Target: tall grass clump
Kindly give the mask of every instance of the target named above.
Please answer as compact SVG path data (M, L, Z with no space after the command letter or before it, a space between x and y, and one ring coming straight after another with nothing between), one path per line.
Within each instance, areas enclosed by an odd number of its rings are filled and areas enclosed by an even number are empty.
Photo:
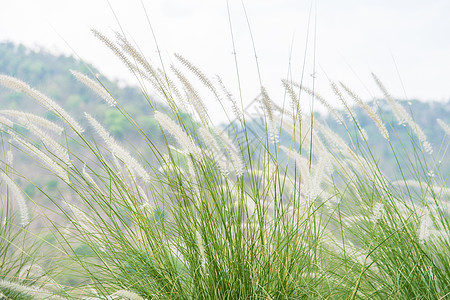
M53 278L51 274L52 266L51 261L42 257L40 250L44 241L40 239L36 238L36 233L31 233L31 224L32 220L29 206L27 202L29 202L15 180L16 176L9 166L13 164L13 155L11 149L3 144L6 153L1 162L3 165L0 172L1 183L0 187L1 191L0 228L0 299L63 299L56 294L61 293L61 287Z
M78 122L52 100L20 80L0 74L0 84L31 96L61 119L52 132L35 118L27 118L25 112L10 114L9 124L3 126L3 142L17 151L29 156L44 169L46 176L56 176L66 187L58 198L41 191L52 202L66 221L60 224L50 219L60 256L75 263L73 270L79 280L75 290L65 289L65 297L84 297L88 299L275 299L444 299L450 290L449 199L450 191L446 186L448 174L439 174L439 163L428 140L410 113L388 93L380 79L373 77L398 120L386 119L345 85L333 83L331 88L344 106L345 117L313 90L290 80L281 81L291 102L291 109L276 106L263 85L258 97L264 110L264 127L257 136L252 133L253 120L247 118L239 103L225 87L220 78L211 79L184 57L177 55L173 66L154 65L119 32L114 41L98 31L93 31L95 36L121 59L138 80L144 95L160 128L160 132L146 132L98 80L74 70L71 74L102 97L111 108L119 110L141 136L143 144L131 146L115 139L95 116L87 112ZM399 178L388 178L380 167L378 154L373 152L368 142L369 136L356 118L352 101L359 105L375 123L397 162ZM300 102L309 93L326 106L346 133L345 137L338 134L323 121L301 111ZM215 126L203 100L214 99L225 108L231 105L234 115L226 128ZM401 147L395 147L397 122L407 125L410 139L400 141ZM1 179L14 194L21 189L6 174ZM23 224L27 220L21 198L16 198ZM75 152L67 145L81 145L82 150ZM440 120L444 129L449 125ZM3 280L0 291L5 292Z

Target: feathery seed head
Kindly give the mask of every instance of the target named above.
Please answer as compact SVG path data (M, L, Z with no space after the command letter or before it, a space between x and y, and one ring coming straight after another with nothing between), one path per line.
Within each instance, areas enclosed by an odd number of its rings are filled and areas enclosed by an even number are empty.
M0 288L5 289L9 289L17 292L26 294L36 299L60 299L62 300L65 299L61 297L56 295L52 292L42 288L40 288L33 286L29 286L15 282L8 281L4 279L0 279Z
M137 185L137 189L140 197L144 200L144 203L149 203L149 200L145 192L140 185Z
M450 136L450 126L440 119L437 119L437 123L439 124L446 134Z
M216 74L216 79L219 84L222 91L225 95L227 99L231 102L233 112L238 120L242 122L243 120L243 114L241 110L238 106L237 102L233 96L227 89L224 84L221 78L217 75Z
M206 267L206 262L205 249L203 245L203 240L199 232L197 230L196 233L196 239L199 251L200 257L201 265L203 269L204 271Z
M129 42L127 38L120 33L116 31L116 37L121 48L126 53L143 67L149 77L154 80L159 84L161 82L161 78L158 73L145 57L144 57L140 51ZM160 85L157 90L161 89ZM138 67L136 71L139 71Z
M38 91L30 87L28 84L13 77L4 75L0 75L0 83L6 87L18 91L22 92L35 99L48 110L58 114L60 118L70 125L74 130L80 133L84 131L82 127L61 107L54 101L45 95Z
M97 190L101 191L97 184L96 183L86 170L86 164L84 164L82 171L83 177L87 179L88 179L88 180L93 186L97 188Z
M14 77L6 75L0 74L0 84L1 84L6 87L16 91L23 92L27 93L26 92L31 90L31 87L27 84L25 82L21 81Z
M87 76L79 72L73 70L69 70L75 78L84 84L96 93L103 99L112 107L116 106L116 102L115 100L105 88L98 83L91 79Z
M123 161L131 173L135 173L140 177L146 182L150 182L151 178L147 171L144 168L127 150L118 144L115 140L109 133L97 120L87 113L85 111L85 116L91 125L97 133L104 141L114 156Z
M131 300L144 300L144 298L133 292L128 290L119 290L107 297L109 298L106 299L114 299L118 298L123 299L125 298Z
M27 113L22 111L12 110L0 110L0 114L6 115L15 118L21 123L25 125L26 123L30 122L41 127L43 127L52 131L60 135L64 129L60 126L46 119L31 113Z
M228 175L230 171L228 168L227 160L225 156L214 137L212 135L207 128L203 127L199 128L199 132L202 138L205 143L206 147L210 150L212 155L214 159L217 164L218 168L222 174L222 175L226 176Z
M203 84L215 94L216 99L220 99L220 98L215 87L209 79L204 75L202 71L181 55L179 54L175 54L175 57L188 69L197 77L198 77Z
M71 204L67 202L64 203L70 208L70 209L73 213L77 221L86 233L95 234L99 231L95 229L94 221L85 213L80 209L74 205Z
M397 103L387 90L383 84L377 76L373 73L372 72L372 76L377 85L382 92L385 97L395 116L399 124L403 124L408 123L408 119L410 118L409 114L406 111L399 103Z
M173 136L174 136L178 143L181 147L186 149L187 152L193 154L196 158L200 157L201 150L195 145L191 138L181 129L181 127L165 114L155 110L154 117L163 129L165 130Z
M421 217L420 220L419 232L418 230L419 241L424 242L428 241L430 237L430 234L433 228L433 223L428 210L427 209Z
M296 93L293 89L293 83L287 80L283 79L282 82L284 88L289 95L291 99L291 103L295 118L299 118L300 121L302 117L302 112L299 99Z
M312 191L311 190L312 177L309 168L309 161L298 153L280 144L279 148L295 161L296 167L297 167L299 171L302 184L305 188L305 194L309 195Z
M7 165L12 166L13 162L13 152L10 150L9 149L6 153L6 160L5 160Z
M97 30L95 29L91 29L91 31L97 39L98 39L108 47L115 55L121 59L132 73L134 72L134 68L136 66L132 63L131 63L127 56L119 49L115 43L114 43L108 38Z
M71 165L71 162L67 149L65 148L52 138L40 129L29 122L28 121L27 127L31 132L41 139L42 143L48 147L54 155L60 159L65 163L68 165Z
M10 120L2 116L0 116L0 129L4 127L2 126L5 125L8 127L12 128L13 126L13 122Z
M343 124L343 120L344 120L340 113L329 104L329 103L325 98L318 94L314 91L302 85L293 82L292 84L305 92L319 101L322 105L326 107L328 111L333 117L338 124Z
M387 101L399 123L400 124L408 124L412 130L416 135L422 144L424 149L426 153L432 154L433 150L431 144L427 140L426 136L422 130L405 109L396 101L394 99L388 92L376 75L372 73L373 78L380 89L383 93Z
M275 143L278 142L278 134L275 121L274 120L275 117L273 108L274 104L269 97L265 87L261 86L261 94L260 92L261 97L260 101L262 105L262 107L267 116L268 120L269 133L270 135L271 141Z
M43 164L49 168L55 175L61 178L66 182L70 182L69 176L66 170L62 167L55 161L41 150L34 145L22 139L13 133L11 132L10 134L13 138L15 140L22 145L26 150L27 148L30 154L31 154L43 162Z
M231 139L229 135L224 131L221 130L217 128L214 128L214 132L218 135L223 146L223 148L227 153L233 165L235 172L237 176L241 176L244 173L245 169L244 163L241 157L241 153L238 148Z
M375 203L373 208L372 215L373 222L375 223L382 217L383 211L383 203L380 201Z
M350 97L354 99L357 104L361 107L374 122L382 135L385 139L389 141L389 134L387 129L385 125L377 114L370 106L363 102L361 98L357 95L345 85L341 82L340 83L341 87L345 90Z
M202 123L205 127L209 123L208 120L207 110L205 104L201 99L198 93L191 84L181 71L180 71L173 65L171 65L171 69L177 77L183 86L186 93L186 98L188 102L189 102L196 112Z
M361 126L356 118L356 116L351 107L348 103L345 98L342 94L339 88L335 82L331 82L331 87L333 91L339 100L341 101L345 108L345 111L349 120L350 121L354 122L354 123L358 128L361 135L366 141L368 140L368 136L366 132Z
M28 210L25 199L21 190L18 186L9 176L2 172L0 174L1 179L6 183L6 185L10 190L19 207L20 214L21 218L21 226L26 226L30 221Z

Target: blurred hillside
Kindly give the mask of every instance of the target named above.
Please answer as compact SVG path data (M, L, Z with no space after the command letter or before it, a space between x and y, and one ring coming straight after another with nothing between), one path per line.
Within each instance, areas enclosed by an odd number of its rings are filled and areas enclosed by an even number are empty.
M142 143L142 139L118 110L109 107L96 95L73 77L69 70L73 69L88 75L92 78L96 75L124 109L135 119L145 134L149 136L155 144L162 142L159 127L153 118L149 104L141 91L135 87L120 87L117 82L113 82L100 75L94 67L72 57L60 56L55 56L43 51L37 52L29 50L23 46L10 43L0 43L0 73L14 76L28 83L49 96L70 112L72 116L83 124L87 125L82 114L88 112L102 122L115 138L131 147L140 147L138 142ZM436 162L441 161L440 173L447 177L450 172L450 156L447 150L450 141L436 121L438 117L448 124L450 123L450 100L445 103L439 102L422 102L415 100L401 102L404 107L412 114L415 120L423 130L434 149L433 156ZM396 169L396 159L371 119L360 108L355 108L356 118L369 135L368 144L388 176L398 177ZM394 147L407 152L413 150L411 145L401 143L400 141L408 141L410 132L408 128L398 125L394 118L392 113L384 100L377 100L377 106L374 100L368 104L374 107L387 125ZM35 113L50 119L56 119L51 113L47 112L26 95L14 92L0 86L0 109L16 109ZM343 137L349 140L348 134L343 126L337 124L329 117L317 113L317 119L326 123ZM262 127L258 127L258 122L255 120L249 124L250 132L256 137L261 136ZM287 136L284 141L289 142Z
M388 177L392 178L401 179L402 175L399 173L398 164L402 165L402 170L409 170L411 162L406 161L407 155L414 158L414 148L418 149L419 153L422 146L408 125L399 125L391 109L385 100L373 100L368 103L378 114L386 125L394 149L400 157L395 157L387 142L380 133L376 125L364 111L360 107L354 108L356 117L361 127L366 130L368 137L367 142L371 151L378 160L381 168ZM433 149L432 157L440 169L434 169L430 166L434 174L441 174L445 181L450 174L450 150L448 149L450 141L450 137L445 135L445 132L437 122L439 118L447 124L450 124L450 100L445 103L439 102L423 102L416 100L399 100L400 104L405 108L425 134L428 142L432 145ZM343 127L338 125L330 118L326 118L326 122L342 136L349 140L348 135ZM356 135L357 129L352 123L349 127L353 129ZM414 144L409 141L411 136ZM420 165L418 169L423 168ZM427 158L427 161L432 161Z
M414 155L422 152L422 146L407 124L399 125L387 101L383 99L375 99L366 103L380 116L388 131L392 148L382 135L374 122L360 106L352 106L353 116L367 133L367 141L363 139L353 119L342 109L336 109L337 113L344 117L345 125L338 124L330 114L314 112L314 120L327 125L350 145L354 149L358 148L365 149L367 157L374 157L384 174L393 180L400 180L404 177L411 178L406 174L402 174L399 169L413 171L411 165L418 165L418 159ZM434 162L429 166L417 166L417 170L428 170L421 174L426 177L431 169L430 175L441 175L437 182L445 182L450 175L450 136L446 136L444 131L437 121L439 119L450 125L450 99L446 102L424 102L416 100L398 100L399 104L405 108L425 134L433 149L432 155L425 153L428 162ZM247 118L246 129L251 143L257 145L265 142L266 125L262 117L264 113L260 103L256 100L247 107L245 114ZM292 147L292 137L282 130L280 138L280 142L286 146ZM233 129L229 124L226 129L231 132L237 131L239 139L246 140L243 132L239 130L237 126ZM392 153L394 149L397 157Z
M43 51L36 52L28 49L23 46L10 43L0 43L0 74L10 75L22 80L51 98L69 112L71 116L85 128L88 137L92 136L101 143L97 136L89 126L84 116L84 112L87 112L103 124L120 143L125 144L130 150L136 147L151 164L153 158L148 148L143 147L142 138L120 111L113 107L109 107L104 101L91 90L75 79L69 70L76 70L94 79L98 76L102 83L110 92L116 100L137 122L145 135L152 139L157 146L161 136L158 124L152 117L152 112L148 103L142 92L137 87L119 87L118 82L113 82L98 74L98 72L93 66L71 57L52 55ZM14 151L14 167L19 174L21 173L35 180L35 185L22 179L17 179L29 196L34 197L42 194L37 192L38 187L50 195L60 195L63 185L42 168L36 167L37 163L30 163L31 158L24 153ZM37 101L24 94L10 90L0 85L0 110L18 110L42 116L61 125L61 121L56 116L39 105ZM73 153L83 153L82 146L63 136L58 141L64 144L68 143ZM87 157L82 157L78 163L82 163ZM19 127L14 129L21 131L27 130ZM40 199L40 201L50 205L45 199ZM3 145L4 150L9 148L9 145Z
M152 117L152 113L147 101L139 89L134 87L119 87L118 82L112 82L99 74L94 67L72 57L60 56L55 56L44 51L36 52L30 50L21 45L17 45L10 43L0 43L0 73L13 76L28 83L32 87L42 92L54 100L64 108L77 120L84 124L83 112L88 112L99 120L118 138L132 138L136 136L135 132L120 112L113 108L109 108L96 94L75 79L69 70L73 69L87 75L92 78L96 75L124 109L137 121L145 132L159 131ZM0 109L13 109L31 112L54 119L53 115L38 106L34 101L24 94L15 92L0 86Z

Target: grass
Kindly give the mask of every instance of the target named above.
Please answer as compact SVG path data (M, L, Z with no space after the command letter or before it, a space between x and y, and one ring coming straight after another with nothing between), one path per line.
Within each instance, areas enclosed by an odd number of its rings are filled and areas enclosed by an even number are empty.
M374 77L397 119L385 120L342 83L331 85L337 97L344 104L346 117L329 106L330 112L347 132L349 143L320 121L301 111L299 103L309 92L317 102L328 103L314 91L288 80L282 81L291 102L290 108L279 107L272 101L263 86L259 97L264 113L264 133L253 137L251 131L252 121L247 119L240 106L219 79L210 79L184 57L176 55L177 62L169 67L152 65L124 36L117 34L115 42L95 30L95 35L119 57L136 77L160 127L164 142L157 142L151 132L144 132L138 124L97 80L76 72L74 76L97 93L127 118L141 136L143 148L119 144L93 116L85 114L86 122L80 124L52 100L19 80L5 75L0 75L0 84L31 96L59 118L64 127L63 135L58 135L58 128L27 116L5 115L1 120L5 158L2 165L3 213L7 219L2 224L0 283L0 295L7 299L55 298L120 299L447 299L450 288L449 190L446 186L448 174L439 174L439 164L431 154L433 149L412 116L391 96L378 78ZM54 212L34 213L35 217L45 219L51 231L52 242L32 232L25 217L26 205L12 203L29 202L13 179L32 181L8 159L9 151L25 154L42 167L42 176L52 176L65 186L60 195L54 196L37 187L41 194L53 203ZM375 122L397 161L401 177L394 180L385 176L379 166L377 153L373 153L367 142L369 138L357 120L350 101L360 105ZM214 98L226 109L231 106L235 118L226 131L214 126L202 100ZM58 257L57 264L41 258L42 264L36 263L35 244L28 245L26 236L33 235L46 246L48 253ZM409 140L401 140L403 148L394 148L392 141L397 138L393 122L403 123L410 131ZM79 144L83 149L75 153L68 145ZM29 278L38 267L43 270L38 277ZM33 262L28 273L22 272L29 261ZM165 103L154 102L155 92Z

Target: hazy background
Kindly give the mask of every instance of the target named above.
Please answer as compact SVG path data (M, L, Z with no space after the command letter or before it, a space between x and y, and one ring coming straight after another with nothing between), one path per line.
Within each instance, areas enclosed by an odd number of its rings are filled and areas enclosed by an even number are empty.
M344 81L367 100L381 95L372 82L369 72L375 72L385 83L393 95L399 98L446 101L450 98L450 0L420 1L368 1L346 0L342 1L324 0L311 1L285 0L246 0L245 6L253 34L261 69L262 79L274 101L282 103L284 94L279 80L288 74L290 61L293 80L300 80L305 53L305 45L308 40L304 81L306 85L312 86L314 56L316 68L316 90L333 101L333 97L328 90L328 79ZM73 55L75 51L82 59L95 65L105 75L125 83L134 81L119 60L94 38L89 30L94 27L113 38L113 30L121 29L110 7L112 7L125 33L134 39L150 59L157 62L157 52L147 21L143 5L147 11L164 58L169 60L174 52L179 52L196 64L208 75L221 74L225 83L237 96L234 61L226 1L196 0L140 0L118 1L89 0L67 1L45 0L2 1L0 12L0 39L22 43L35 49L43 48L52 52ZM229 5L243 87L244 103L250 102L258 93L258 79L251 40L241 1L230 0ZM212 101L206 104L212 111L217 104ZM316 43L314 55L314 36Z

